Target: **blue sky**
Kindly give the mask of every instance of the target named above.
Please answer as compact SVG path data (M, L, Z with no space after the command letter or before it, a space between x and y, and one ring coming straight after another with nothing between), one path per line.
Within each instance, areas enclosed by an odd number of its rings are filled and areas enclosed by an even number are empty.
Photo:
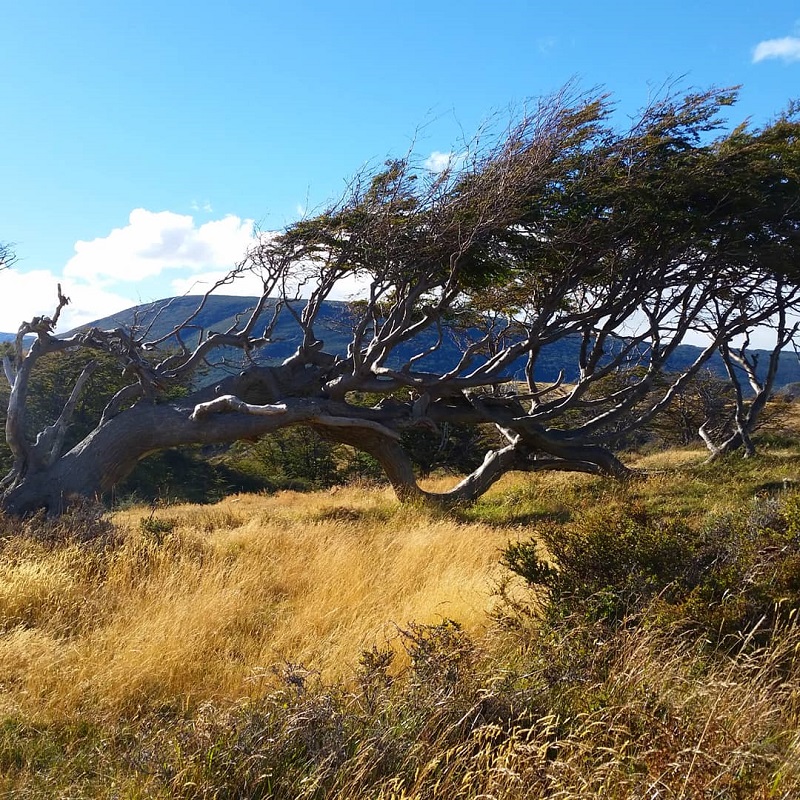
M412 146L422 156L449 152L490 114L555 91L573 78L586 90L599 85L614 94L623 121L666 82L680 77L682 87L742 84L741 100L731 118L764 122L800 93L800 2L716 0L689 3L476 1L382 2L246 2L74 0L4 0L0 104L3 116L0 155L0 241L14 242L19 263L0 274L0 330L15 330L22 319L52 310L56 281L62 280L73 301L62 327L197 286L242 256L255 226L275 230L342 193L349 175Z

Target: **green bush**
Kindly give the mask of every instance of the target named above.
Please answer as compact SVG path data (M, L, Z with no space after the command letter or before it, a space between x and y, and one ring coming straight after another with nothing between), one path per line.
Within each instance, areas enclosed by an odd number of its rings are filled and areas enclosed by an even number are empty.
M114 489L113 496L116 503L130 500L141 502L182 502L203 503L216 502L228 495L237 492L258 491L273 486L217 456L208 456L201 447L187 448L179 450L167 450L150 455L139 463L131 474Z
M771 628L800 606L800 496L788 496L757 498L738 514L715 517L696 527L683 520L652 517L637 505L611 505L588 511L572 523L540 525L532 539L508 545L503 555L504 566L524 578L537 593L546 592L545 615L550 621L576 615L591 623L601 622L615 627L646 612L650 623L680 626L698 630L714 645L736 646L738 641L758 644Z
M386 480L378 464L371 456L349 447L326 440L310 428L297 427L279 430L252 443L239 443L233 446L225 457L225 464L232 470L239 472L268 489L292 489L300 491L322 489L360 479L373 480Z
M503 554L503 563L532 585L546 588L549 594L548 613L564 617L579 612L589 619L618 622L642 608L643 604L666 591L675 591L682 575L688 573L692 556L690 546L691 532L681 523L650 519L645 511L634 506L621 507L613 505L587 511L574 523L542 525L532 540L511 545ZM551 559L540 557L542 543Z

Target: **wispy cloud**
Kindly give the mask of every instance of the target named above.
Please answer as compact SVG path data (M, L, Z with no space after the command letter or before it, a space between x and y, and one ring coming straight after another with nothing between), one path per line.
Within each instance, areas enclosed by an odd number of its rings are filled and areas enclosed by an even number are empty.
M752 61L755 63L770 59L778 59L782 60L786 63L800 61L800 37L794 36L788 36L786 37L773 39L762 41L754 48Z
M558 45L558 38L554 36L547 36L545 37L540 37L536 39L536 47L539 53L544 56L551 54L555 50Z
M194 211L201 211L207 213L213 213L213 207L209 201L205 201L201 203L195 200L193 200L190 205L190 208Z
M451 152L447 152L433 151L423 163L424 167L432 172L439 173L444 171L450 165L453 155Z

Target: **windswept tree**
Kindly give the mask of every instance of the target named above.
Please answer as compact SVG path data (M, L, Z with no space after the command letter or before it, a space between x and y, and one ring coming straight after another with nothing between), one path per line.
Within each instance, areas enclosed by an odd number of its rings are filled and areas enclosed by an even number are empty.
M697 431L710 452L709 462L740 449L746 458L756 453L752 435L758 427L767 404L772 395L781 355L786 347L795 342L800 325L800 320L790 321L789 312L796 306L797 288L780 275L770 282L777 310L774 319L767 320L763 327L772 329L774 337L773 345L770 351L753 351L750 346L750 331L746 331L738 342L723 341L719 348L732 396L733 404L728 419L707 418ZM728 434L715 439L712 426L721 427Z
M84 330L65 337L53 332L67 299L60 292L55 314L23 323L4 369L11 387L6 432L14 466L2 482L3 506L19 514L44 506L56 513L73 496L108 490L148 454L165 448L255 438L287 426L306 425L325 437L369 453L381 464L399 497L451 504L475 499L508 470L573 470L624 478L628 473L614 446L665 408L718 349L795 309L800 187L797 181L800 122L792 109L770 125L724 132L722 114L734 101L733 92L713 90L655 101L624 131L613 126L609 98L563 94L539 102L500 135L483 137L441 173L430 173L409 157L388 162L383 170L356 178L343 199L319 215L292 225L279 236L264 236L225 280L232 281L246 272L261 277L262 295L227 331L204 330L200 323L208 296L177 326L156 336L158 311L129 330ZM113 354L128 381L108 402L94 431L66 450L65 431L92 364L81 374L63 411L35 440L26 434L25 417L31 375L43 354L84 349ZM421 490L400 438L409 429L438 430L450 424L493 426L503 439L473 472L444 494L433 496ZM353 303L347 347L327 346L321 318L327 300L344 279L366 286L364 297ZM233 348L243 355L241 371L181 397L169 396L169 389ZM570 382L541 383L538 365L552 345L567 341L576 357ZM268 365L271 339L280 315L294 319L300 345L283 363ZM706 343L693 363L664 382L669 359L692 331L704 334ZM460 359L444 369L433 367L446 339L460 343Z
M773 391L781 354L796 341L800 323L796 314L800 265L797 260L797 249L800 244L800 228L797 223L800 200L800 160L798 156L798 130L796 119L798 108L794 106L789 113L764 130L754 133L740 127L718 146L726 158L734 162L740 160L749 166L744 173L731 168L728 189L731 201L741 206L733 221L739 236L746 235L753 246L753 256L764 275L763 284L757 288L765 308L773 307L773 313L761 323L762 329L771 331L773 344L769 352L755 352L751 349L750 328L738 340L724 339L719 348L733 396L732 433L718 440L713 437L708 420L698 431L711 453L710 460L740 449L747 458L756 452L751 436L758 426L767 403ZM706 321L706 330L711 333L719 324L720 309L725 309L725 301L714 300Z

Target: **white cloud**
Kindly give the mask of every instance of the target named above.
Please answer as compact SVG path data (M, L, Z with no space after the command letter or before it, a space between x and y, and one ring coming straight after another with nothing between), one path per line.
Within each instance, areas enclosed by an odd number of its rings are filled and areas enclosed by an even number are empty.
M154 212L139 208L130 213L128 226L114 229L107 236L88 241L78 241L75 245L76 254L69 260L64 269L64 275L80 280L109 284L116 281L133 282L157 276L169 269L188 269L196 271L217 267L230 267L242 258L253 238L253 222L232 215L196 226L193 216L166 211Z
M56 286L60 282L65 293L74 301L63 310L58 330L62 332L137 304L166 296L171 291L165 273L189 275L188 282L193 282L204 273L215 271L217 275L223 275L242 259L254 240L254 222L231 215L197 225L193 217L167 211L153 212L140 208L130 212L128 224L94 240L76 242L74 255L61 271L50 269L23 270L19 267L0 271L0 332L15 332L22 322L41 315L52 314L57 301Z
M30 321L34 316L52 315L57 305L57 285L61 281L63 293L75 301L63 309L57 331L65 331L134 305L130 298L107 291L97 286L66 280L49 270L37 270L26 272L7 270L0 273L0 332L15 333L23 321Z
M424 160L423 166L432 172L437 173L442 172L449 167L453 159L454 155L452 152L447 152L433 151L425 161Z
M9 333L16 332L22 322L30 320L34 316L49 315L53 313L57 300L56 287L58 280L51 272L43 270L21 273L15 270L6 270L0 273L0 331Z
M781 38L761 41L755 48L753 54L753 63L757 63L769 59L780 59L787 63L795 61L800 61L800 37L790 36Z
M456 171L463 167L468 156L468 151L463 151L459 153L449 152L442 152L434 150L423 163L423 167L433 173L441 173L448 169Z
M0 331L11 333L17 330L20 324L37 316L52 314L57 302L57 284L61 282L64 293L74 301L62 311L58 331L63 332L136 305L172 295L204 293L240 260L255 240L254 222L230 216L198 226L191 215L137 209L131 212L128 224L92 241L77 241L75 252L62 271L47 269L24 270L17 268L0 271ZM242 277L217 289L220 294L249 296L261 294L262 284L257 275L245 272ZM368 282L349 275L338 284L330 299L349 299L367 292ZM269 238L276 233L262 232L259 236ZM301 292L308 296L310 286Z

